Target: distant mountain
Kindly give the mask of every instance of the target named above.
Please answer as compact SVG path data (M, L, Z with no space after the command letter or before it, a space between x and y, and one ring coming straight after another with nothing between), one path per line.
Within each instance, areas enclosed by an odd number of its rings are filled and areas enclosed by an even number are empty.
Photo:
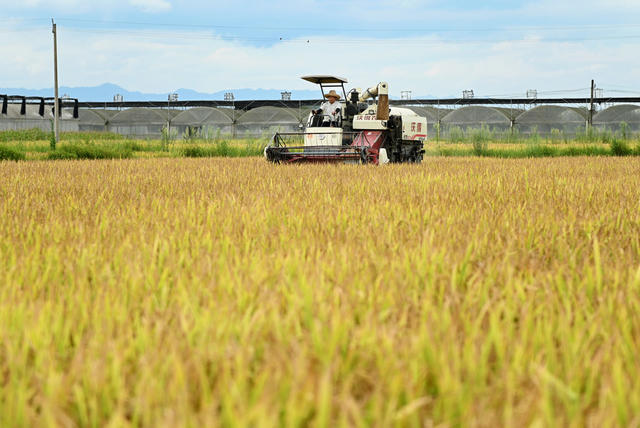
M146 93L135 91L129 91L115 84L106 83L101 85L92 87L69 87L63 86L59 88L60 96L64 95L84 101L107 102L113 101L114 95L118 94L122 95L125 101L163 101L168 99L168 93ZM280 99L282 90L270 89L233 89L210 93L203 93L189 89L177 89L179 100L223 100L225 93L230 92L234 94L235 100L269 100ZM54 92L53 88L39 89L9 88L0 88L0 94L46 97L52 97ZM319 98L319 90L291 90L293 100L314 99Z
M106 102L111 102L116 94L122 95L125 101L163 101L168 99L168 93L146 93L135 91L129 91L115 84L107 83L92 87L71 87L63 86L59 88L60 96L67 95L72 98L76 98L81 101ZM235 100L276 100L281 99L281 93L285 90L273 89L235 89L225 90L213 93L203 93L185 88L176 90L181 101L191 100L223 100L225 93L230 92L234 94ZM53 88L39 89L9 88L0 88L0 94L46 97L52 97L54 92ZM320 99L319 89L313 90L290 90L292 100L299 100ZM413 97L417 98L435 98L431 96L427 97Z

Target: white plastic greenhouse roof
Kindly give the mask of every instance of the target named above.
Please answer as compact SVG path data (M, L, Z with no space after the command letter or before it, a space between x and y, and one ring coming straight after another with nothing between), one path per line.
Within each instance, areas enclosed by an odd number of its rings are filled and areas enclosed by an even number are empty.
M232 124L233 120L225 112L220 109L208 107L197 107L182 112L173 118L172 123L178 125L193 125L216 124Z
M526 111L517 117L516 122L521 124L532 123L543 124L547 123L552 124L564 123L568 124L577 123L584 123L585 119L580 113L568 107L551 105L542 105Z
M132 109L123 110L112 117L109 121L112 124L161 124L166 122L169 114L170 119L180 112L173 110L162 110L143 108L130 108Z
M300 120L294 112L288 108L278 107L258 107L247 112L240 117L237 121L238 124L263 124L267 125L272 124L280 124L299 123Z
M502 112L492 107L478 106L468 106L453 111L442 118L442 122L449 124L477 124L481 123L488 124L502 124L509 125L512 123L507 116Z
M20 115L21 109L21 104L7 104L7 113L6 118L15 119L43 119L43 117L39 115L39 106L31 104L26 104L25 115ZM52 116L51 114L47 115L47 113L50 113L50 107L48 108L45 107L45 113L44 118L47 118L47 116Z
M99 115L105 119L105 120L109 120L117 114L121 112L120 110L104 109L91 109L91 111Z
M633 122L636 123L640 122L640 105L624 104L610 107L598 113L594 117L594 123L610 123L625 122L629 123Z
M50 105L46 105L44 109L44 115L40 117L40 108L39 104L27 104L25 107L25 115L21 115L21 104L7 104L7 115L0 115L0 120L4 119L19 120L49 120L53 118L52 109ZM73 109L64 108L62 110L61 119L68 120L73 120Z
M413 111L417 114L428 119L428 122L436 122L444 117L451 112L451 110L439 109L434 107L426 106L401 106L401 107L409 109Z
M79 109L78 113L79 121L83 124L105 125L106 121L105 117L104 117L94 110L84 109Z

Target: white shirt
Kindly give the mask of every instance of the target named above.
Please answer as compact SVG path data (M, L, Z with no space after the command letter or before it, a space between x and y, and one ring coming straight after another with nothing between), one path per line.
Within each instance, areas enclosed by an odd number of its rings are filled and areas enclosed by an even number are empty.
M322 104L320 108L324 117L322 121L326 121L330 120L334 121L338 118L340 113L335 111L338 109L341 109L341 104L336 100L333 104L328 101L326 101ZM329 115L330 119L327 117Z

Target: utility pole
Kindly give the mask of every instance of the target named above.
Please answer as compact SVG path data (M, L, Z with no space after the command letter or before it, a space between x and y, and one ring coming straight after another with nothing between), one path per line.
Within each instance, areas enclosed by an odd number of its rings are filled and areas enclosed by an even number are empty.
M591 83L590 106L589 113L589 128L591 128L593 124L594 101L595 86L595 82L592 78Z
M167 121L167 128L168 138L171 139L171 122L170 107L170 103L173 102L177 102L178 100L178 93L170 93L168 96L168 100Z
M59 124L58 120L59 116L59 105L58 72L57 49L57 26L52 17L52 29L54 45L54 89L55 93L54 104L54 133L55 137L54 150L56 145L59 141Z

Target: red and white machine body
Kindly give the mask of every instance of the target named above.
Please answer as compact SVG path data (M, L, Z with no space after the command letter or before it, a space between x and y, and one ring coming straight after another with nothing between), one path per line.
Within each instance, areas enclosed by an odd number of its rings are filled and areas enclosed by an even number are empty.
M345 98L340 103L340 116L338 120L331 122L319 120L316 112L310 113L304 133L276 134L271 145L265 148L265 158L276 163L307 162L334 162L338 161L383 164L390 162L420 162L424 153L423 144L427 137L427 120L409 109L389 106L388 86L384 81L362 93L359 89L350 90L348 97L344 90L345 79L332 76L307 76L303 79L320 85L324 97L324 89L330 87L342 87ZM376 103L370 104L365 102L371 98L376 98ZM293 145L287 139L296 141ZM304 140L300 145L299 136Z

